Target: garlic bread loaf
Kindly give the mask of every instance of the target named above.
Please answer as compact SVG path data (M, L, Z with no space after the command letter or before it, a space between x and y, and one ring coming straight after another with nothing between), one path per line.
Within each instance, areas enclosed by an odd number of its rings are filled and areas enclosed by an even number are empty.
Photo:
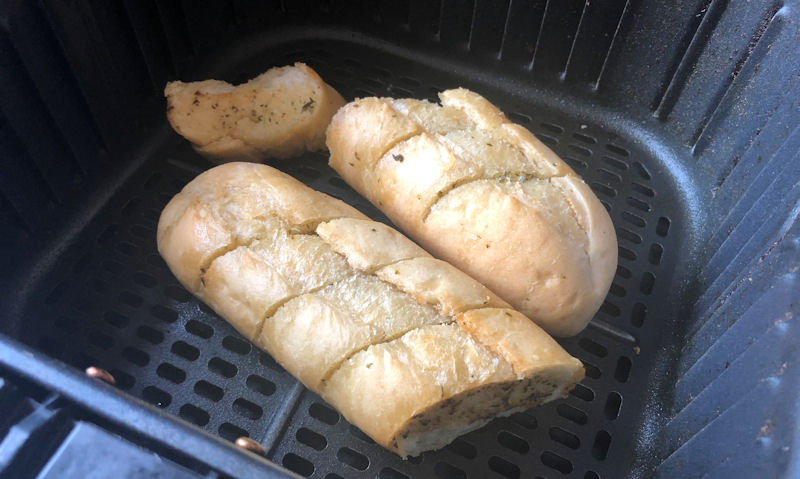
M441 105L413 99L363 98L348 104L337 112L327 130L330 165L356 190L372 202L400 228L438 258L443 259L472 276L554 336L571 336L583 330L604 301L617 265L616 235L608 213L587 185L560 158L524 128L509 121L502 112L478 94L465 89L447 90L440 94Z
M341 95L323 81L314 70L302 63L296 63L292 66L273 68L246 83L237 86L221 81L213 80L185 83L178 81L168 83L164 91L167 102L167 117L174 130L192 143L196 151L217 162L236 161L258 161L268 158L288 158L307 151L324 149L325 130L333 115L345 102Z
M513 413L565 395L583 376L583 366L540 328L473 279L447 263L437 260L392 228L370 220L345 203L311 189L271 167L250 163L229 163L202 173L168 203L161 215L157 235L159 252L179 281L248 338L380 444L404 457L440 447L497 416Z

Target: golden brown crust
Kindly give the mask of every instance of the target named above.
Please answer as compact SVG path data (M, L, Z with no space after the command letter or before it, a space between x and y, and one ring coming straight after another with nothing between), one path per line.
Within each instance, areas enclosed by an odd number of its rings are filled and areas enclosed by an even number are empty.
M571 388L582 372L580 362L571 358L545 333L480 284L447 263L433 258L397 231L367 219L356 210L331 197L312 190L292 178L268 166L250 163L229 163L204 172L182 190L165 208L158 226L158 248L172 272L189 289L311 389L322 395L351 421L383 445L403 456L442 446L494 416L554 398ZM512 311L515 322L499 317ZM520 356L528 355L522 368Z
M553 335L570 337L583 329L600 306L610 286L616 266L616 236L610 218L601 203L569 166L524 128L509 122L502 112L478 94L461 88L440 93L442 106L411 99L402 100L367 98L348 104L335 115L329 127L327 142L331 153L330 164L349 183L431 253L473 276ZM378 135L363 135L355 125L368 124L376 111L386 118L390 106L400 118L392 117L394 124L403 124L401 135L393 135L385 121ZM371 157L369 162L347 164L354 148L385 154L379 158Z
M269 157L284 158L295 156L303 152L323 149L326 128L332 116L345 102L341 95L323 81L315 71L301 62L292 66L274 68L243 84L236 86L215 80L186 83L177 81L168 83L164 91L167 102L167 117L174 130L190 141L198 152L218 162L239 161L259 161Z

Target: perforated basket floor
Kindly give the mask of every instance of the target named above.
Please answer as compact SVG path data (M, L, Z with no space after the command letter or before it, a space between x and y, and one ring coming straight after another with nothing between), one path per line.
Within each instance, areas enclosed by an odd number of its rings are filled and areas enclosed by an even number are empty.
M670 307L664 299L680 278L672 279L675 260L684 233L675 181L660 161L634 146L622 133L607 130L600 122L578 121L566 111L549 111L517 92L510 94L431 67L366 46L344 42L298 43L294 50L262 54L228 73L227 80L242 80L272 65L305 60L347 98L371 95L409 96L433 99L439 90L460 85L475 88L503 109L510 118L531 130L582 175L610 211L619 239L619 265L610 293L591 326L578 336L560 342L586 365L587 377L567 398L509 418L496 420L441 450L404 461L383 450L290 376L266 354L254 348L218 316L179 286L156 251L155 231L161 208L194 176L211 166L176 137L160 148L94 219L55 271L50 272L41 301L27 306L28 325L22 339L43 351L80 369L93 364L108 369L116 377L119 388L227 440L247 435L265 444L272 460L304 476L319 478L356 477L402 478L571 477L590 479L621 477L635 468L635 454L649 437L643 432L653 408L647 402L659 361L661 340ZM349 202L377 220L386 220L377 210L357 195L327 165L327 154L315 153L274 165L314 187Z

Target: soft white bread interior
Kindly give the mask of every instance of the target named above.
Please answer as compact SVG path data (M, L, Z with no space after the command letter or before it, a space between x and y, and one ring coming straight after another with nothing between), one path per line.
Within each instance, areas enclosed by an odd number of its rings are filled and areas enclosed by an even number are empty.
M195 149L205 156L218 162L233 161L258 161L268 158L288 158L307 151L324 149L325 130L333 115L345 102L341 95L322 80L314 70L302 63L295 63L294 66L276 67L243 84L236 86L215 79L188 83L176 81L167 84L164 92L167 102L167 117L174 130L192 143Z
M586 184L555 154L526 129L510 122L502 112L481 96L463 88L441 92L441 105L413 99L363 98L341 107L328 127L327 144L331 154L329 163L350 185L384 212L393 222L435 256L471 275L553 335L570 336L582 331L605 300L617 263L616 235L608 213Z
M168 203L161 215L157 234L159 251L179 281L258 346L380 444L404 457L440 447L497 416L528 408L566 394L583 376L583 366L541 329L479 283L447 263L437 260L392 228L370 220L343 202L315 191L271 167L250 163L227 163L199 175Z

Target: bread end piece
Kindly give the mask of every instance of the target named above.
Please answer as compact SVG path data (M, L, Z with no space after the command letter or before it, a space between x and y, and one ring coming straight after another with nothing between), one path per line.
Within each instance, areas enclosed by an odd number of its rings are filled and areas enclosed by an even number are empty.
M217 80L210 80L186 83L178 81L167 83L164 92L167 102L167 117L174 130L192 143L195 150L215 162L244 161L256 162L268 158L288 158L307 151L315 151L325 148L325 131L333 115L346 102L339 93L323 81L315 71L303 63L296 63L292 66L273 68L246 83L236 86Z
M486 308L457 315L457 323L422 327L390 342L372 346L348 359L331 377L322 396L338 408L350 422L358 425L378 443L404 457L443 447L460 435L480 427L495 417L509 415L564 396L583 377L584 371L580 361L572 357L541 329L520 313L504 308Z

